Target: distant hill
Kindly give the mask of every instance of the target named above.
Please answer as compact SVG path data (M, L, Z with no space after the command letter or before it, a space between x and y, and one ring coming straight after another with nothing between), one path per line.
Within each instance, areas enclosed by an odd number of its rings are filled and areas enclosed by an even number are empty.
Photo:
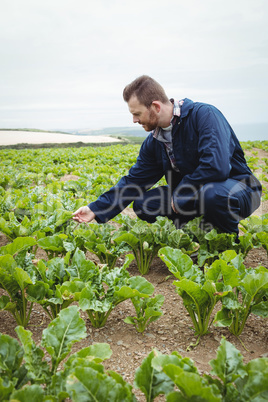
M138 127L109 127L107 128L99 129L95 130L89 129L81 129L65 130L65 132L81 136L88 135L94 135L94 136L98 135L107 136L112 135L125 136L129 136L146 137L147 135L145 131L142 128Z
M45 132L62 133L76 135L80 137L85 136L99 136L128 137L141 137L145 138L148 134L142 127L138 126L133 127L108 127L100 129L59 129L59 128L52 130L28 129L9 129L13 131L18 130L16 131ZM231 124L237 136L240 141L246 141L250 140L253 141L257 140L261 141L268 140L268 123L247 123L245 124ZM0 131L3 130L7 131L8 129L0 129Z
M136 137L145 137L149 134L140 127L138 126L136 127L109 127L97 130L87 129L59 130L63 131L81 136L86 135L103 135L108 136L110 135L115 136L129 137L127 136ZM264 140L268 140L268 123L248 123L246 124L231 124L237 136L240 141L257 140L263 141Z

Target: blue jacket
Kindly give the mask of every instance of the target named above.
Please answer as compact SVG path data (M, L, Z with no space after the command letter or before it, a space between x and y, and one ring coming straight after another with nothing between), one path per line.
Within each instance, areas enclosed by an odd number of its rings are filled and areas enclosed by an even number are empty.
M247 180L250 176L254 178L254 182L260 190L262 186L252 174L245 160L243 151L235 134L225 117L217 108L211 105L192 101L186 98L181 109L181 115L172 131L174 156L180 172L173 171L163 142L158 141L151 132L141 146L138 158L135 164L129 171L128 175L122 177L118 183L108 191L101 195L96 201L89 204L90 209L95 213L98 222L106 222L118 214L143 192L150 188L165 176L168 184L175 194L179 192L183 197L174 200L176 206L183 210L184 199L195 196L193 190L207 183L223 181L229 178L240 180Z

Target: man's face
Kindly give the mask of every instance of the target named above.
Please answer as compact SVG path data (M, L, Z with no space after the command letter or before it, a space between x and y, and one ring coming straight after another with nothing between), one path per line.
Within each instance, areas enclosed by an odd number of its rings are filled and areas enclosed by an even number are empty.
M144 129L144 130L149 132L155 129L158 125L158 116L155 110L151 106L148 108L139 102L136 96L132 96L129 101L128 104L129 110L130 112L133 116L133 122L135 123L139 123Z

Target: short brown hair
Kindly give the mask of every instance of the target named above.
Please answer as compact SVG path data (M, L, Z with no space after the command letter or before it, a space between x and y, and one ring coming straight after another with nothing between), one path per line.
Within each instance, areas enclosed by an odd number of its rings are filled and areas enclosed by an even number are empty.
M162 86L156 81L150 77L146 75L142 75L136 79L124 88L123 93L123 97L126 102L128 102L132 96L136 96L139 102L148 108L152 103L154 101L160 101L163 103L168 103L169 100Z

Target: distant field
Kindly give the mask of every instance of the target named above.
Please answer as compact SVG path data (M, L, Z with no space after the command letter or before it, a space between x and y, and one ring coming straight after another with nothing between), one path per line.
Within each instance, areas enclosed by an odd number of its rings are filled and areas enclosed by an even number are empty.
M11 130L4 131L0 130L0 146L4 146L20 144L25 144L23 143L32 144L40 144L49 143L53 144L68 143L75 143L79 142L88 143L103 143L122 142L118 139L107 136L97 136L91 135L89 136L85 135L81 136L77 135L67 134L40 132L18 131L9 131Z

